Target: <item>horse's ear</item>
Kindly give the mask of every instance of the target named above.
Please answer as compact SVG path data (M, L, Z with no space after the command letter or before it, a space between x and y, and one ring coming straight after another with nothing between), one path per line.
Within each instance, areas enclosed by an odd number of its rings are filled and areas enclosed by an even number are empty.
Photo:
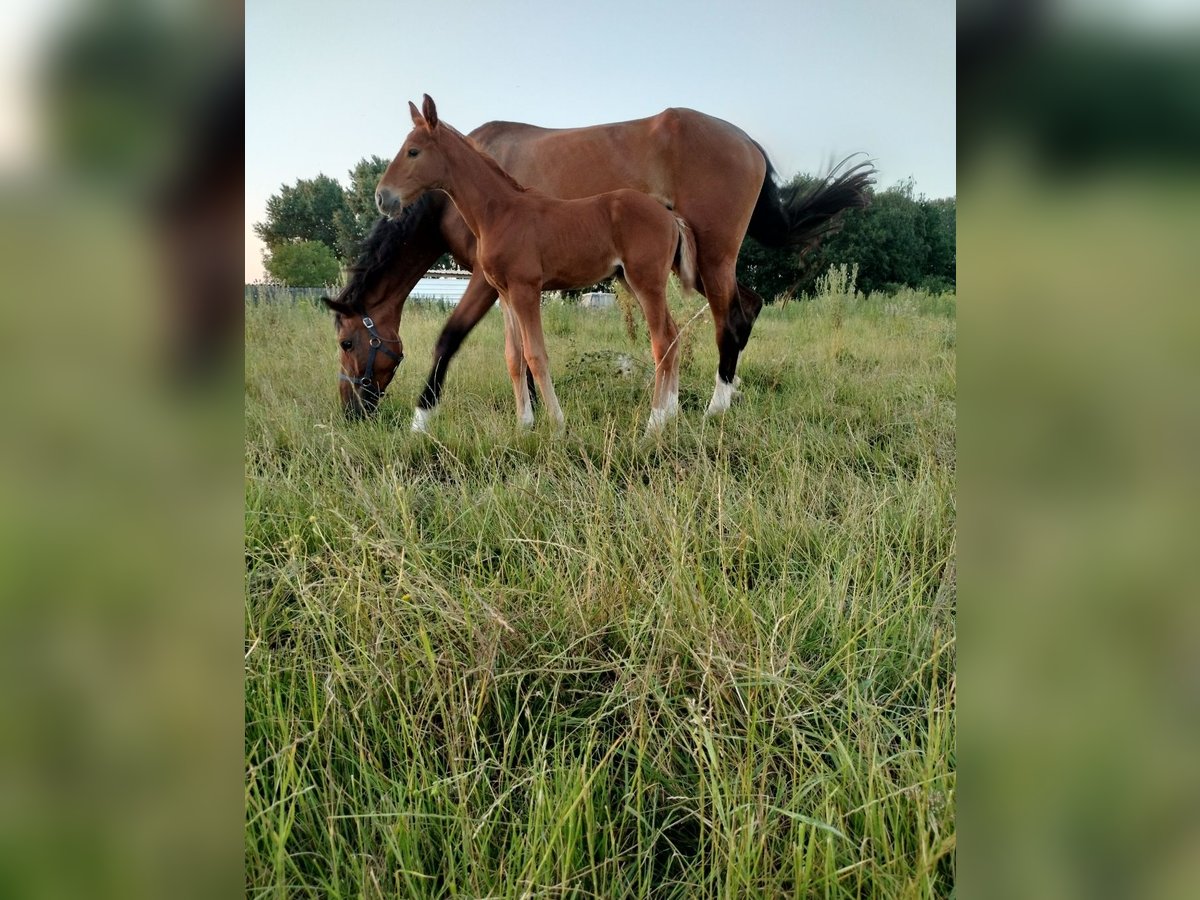
M332 311L345 316L353 316L354 313L350 306L342 302L325 297L321 297L321 301Z
M428 124L431 129L436 127L438 123L438 117L436 107L433 100L428 94L423 94L423 115Z
M408 105L414 126L420 127L428 125L421 115L414 103L410 101Z

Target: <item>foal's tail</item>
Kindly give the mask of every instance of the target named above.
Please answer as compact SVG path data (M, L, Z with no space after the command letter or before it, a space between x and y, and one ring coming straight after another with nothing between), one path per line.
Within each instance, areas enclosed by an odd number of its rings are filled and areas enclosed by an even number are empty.
M697 250L694 232L684 219L676 215L676 221L679 233L679 240L673 265L673 269L678 276L685 294L694 293L697 289L697 279L696 266Z
M846 168L853 155L841 161L823 179L808 187L793 185L782 187L776 184L774 168L759 145L767 164L766 176L749 225L747 233L765 246L778 248L791 247L807 250L813 247L825 236L838 230L841 225L842 214L848 209L865 208L870 204L869 188L873 185L876 171L869 159Z

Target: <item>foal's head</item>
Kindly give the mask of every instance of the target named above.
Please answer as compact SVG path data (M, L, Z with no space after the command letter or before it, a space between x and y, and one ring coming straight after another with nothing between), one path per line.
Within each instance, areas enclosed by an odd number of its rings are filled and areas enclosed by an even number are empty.
M435 104L427 93L423 99L423 113L411 101L409 105L414 127L378 183L376 195L377 206L384 215L394 216L421 196L425 191L444 187L449 172L445 158L438 148L439 140L448 126L440 125Z

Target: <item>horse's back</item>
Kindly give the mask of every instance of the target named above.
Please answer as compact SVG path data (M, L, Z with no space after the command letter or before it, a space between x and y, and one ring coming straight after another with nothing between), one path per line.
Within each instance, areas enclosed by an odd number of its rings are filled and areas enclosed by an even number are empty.
M744 131L728 121L685 107L671 107L651 116L631 120L587 126L552 128L511 121L495 120L484 123L469 133L471 138L493 156L506 153L508 146L514 142L545 138L551 141L573 141L605 144L655 135L669 139L683 137L693 140L705 140L715 145L725 144L730 147L754 147L754 143Z
M489 122L473 131L470 136L519 182L560 198L582 198L628 187L649 194L695 223L701 232L724 227L723 222L749 219L766 174L766 160L759 148L742 130L728 122L689 108L669 108L647 118L574 128L547 128L512 122ZM730 238L739 245L746 224L741 222L741 231Z

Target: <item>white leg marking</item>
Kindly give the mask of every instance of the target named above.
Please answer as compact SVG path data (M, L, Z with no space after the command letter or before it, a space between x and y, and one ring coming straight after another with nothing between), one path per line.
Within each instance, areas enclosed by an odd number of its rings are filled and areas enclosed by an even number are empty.
M669 418L668 411L664 408L652 408L646 428L646 435L653 435L659 433Z
M427 410L420 408L415 408L411 426L411 431L415 433L428 433L428 421L433 417L434 409Z
M659 433L665 424L676 416L678 412L678 394L673 392L668 395L665 405L660 408L652 407L651 413L646 429L646 435L652 435Z
M724 382L718 374L715 379L715 390L706 412L708 416L724 413L730 406L734 392L734 384Z
M528 428L533 426L534 422L534 415L531 402L527 390L524 402L524 407L519 417L519 421L522 426Z

